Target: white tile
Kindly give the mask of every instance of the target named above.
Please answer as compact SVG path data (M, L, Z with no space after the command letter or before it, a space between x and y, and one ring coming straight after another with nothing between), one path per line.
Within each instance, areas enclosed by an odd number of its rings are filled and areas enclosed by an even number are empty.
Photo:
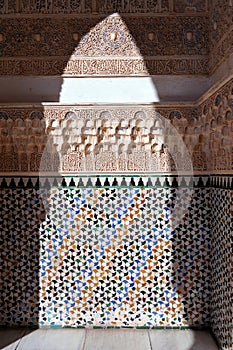
M153 350L202 350L219 350L215 343L213 339L209 333L204 331L182 330L150 330L149 333L152 349Z
M18 346L17 350L82 350L85 337L85 330L81 329L39 329L23 337Z
M88 330L87 332L86 341L85 345L84 350L151 350L150 346L148 334L148 330L143 330L113 329L109 329L105 330Z

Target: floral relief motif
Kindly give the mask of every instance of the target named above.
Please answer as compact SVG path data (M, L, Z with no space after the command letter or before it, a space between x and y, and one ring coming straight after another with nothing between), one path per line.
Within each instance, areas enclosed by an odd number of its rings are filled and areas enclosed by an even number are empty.
M137 0L125 0L121 1L115 0L59 0L0 0L0 13L5 14L57 14L87 14L94 13L103 14L115 12L126 14L136 13L140 14L149 13L167 13L172 12L173 6L175 11L176 12L180 13L191 12L206 12L208 9L208 4L207 0L145 0L141 1Z
M64 74L71 75L138 75L161 74L208 74L208 68L208 17L203 16L175 17L152 17L148 15L146 18L133 16L125 18L115 14L105 18L101 17L79 18L66 18L54 17L49 19L45 18L2 18L0 26L0 57L0 73L4 75L60 75Z
M233 5L231 1L227 0L214 0L209 3L211 4L210 9L210 58L209 69L211 74L219 65L222 62L233 52L232 41L233 30L232 21L232 17Z
M233 86L231 80L215 93L201 102L199 106L187 107L140 106L130 107L122 106L88 107L62 106L46 106L43 112L34 110L21 108L21 110L7 107L0 114L1 148L1 171L6 172L29 171L38 171L41 157L43 153L42 165L45 171L84 172L104 171L129 172L146 171L153 172L183 170L191 170L192 164L195 171L207 171L212 172L233 171L232 144L233 135L232 92ZM183 140L187 148L187 152L182 153L178 140ZM54 148L48 148L48 142L53 140ZM173 140L168 146L166 139Z
M0 17L2 13L0 29L0 53L5 59L0 62L0 73L8 75L62 74L65 68L65 74L80 75L106 75L157 74L212 74L217 68L232 52L231 38L232 34L232 4L227 0L222 1L218 0L211 1L209 5L207 0L185 0L131 1L111 1L105 0L97 1L87 0L51 1L0 0ZM114 13L119 13L125 23L116 26ZM108 28L104 31L101 24L109 15L112 21L107 24ZM109 56L110 63L93 57L97 55ZM138 61L139 57L145 56L145 63ZM39 16L45 13L49 15L47 19ZM69 62L69 58L73 53L75 58ZM61 20L58 15L68 16ZM25 18L19 18L18 14L25 15ZM27 18L28 13L36 18ZM135 55L135 49L137 58L129 58ZM6 13L10 18L5 18ZM122 59L118 59L119 53ZM124 25L128 28L126 32Z
M208 0L174 0L174 8L175 12L179 13L188 12L206 12L208 9Z

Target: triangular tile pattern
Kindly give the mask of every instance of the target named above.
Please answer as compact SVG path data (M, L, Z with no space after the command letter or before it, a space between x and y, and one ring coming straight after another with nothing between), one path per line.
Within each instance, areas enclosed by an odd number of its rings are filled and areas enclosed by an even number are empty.
M233 175L213 175L211 176L150 176L152 177L144 176L139 176L135 177L127 176L116 176L118 177L106 176L72 177L13 177L10 176L0 177L0 188L48 188L60 186L63 187L128 187L167 187L176 188L181 187L185 188L187 187L192 188L193 186L197 188L207 188L211 187L227 189L233 189Z
M38 323L39 307L39 280L40 238L40 226L42 221L45 217L44 209L42 204L40 192L35 188L31 188L31 182L26 179L19 178L11 181L1 181L0 197L1 205L1 229L0 242L1 252L0 256L1 274L2 285L1 290L0 323L5 324L12 325L16 324L21 325L33 325ZM1 188L8 182L7 188ZM26 187L29 183L30 187Z
M16 177L6 176L0 178L0 188L44 188L48 189L59 186L64 187L141 187L163 187L170 188L185 187L193 188L191 187L204 188L210 186L210 180L209 176L166 176L136 176L135 177L129 176L118 176L114 177L110 176L106 176L70 177L71 176L63 177L23 177ZM228 188L233 185L230 177L217 177L215 176L211 178L211 185L224 188Z
M212 292L211 299L211 321L213 330L221 349L232 349L232 321L233 317L232 304L232 253L233 223L233 188L230 189L222 188L225 187L229 188L232 178L224 176L222 177L212 177L211 202L211 227L212 231L211 250L211 288Z
M14 325L36 324L39 316L41 326L84 326L88 325L109 326L199 326L209 323L210 275L210 229L207 224L210 220L210 192L214 191L214 199L216 203L215 234L230 234L228 225L221 228L225 201L222 196L229 198L228 186L232 184L232 176L195 176L191 178L185 175L181 178L174 176L143 176L117 176L45 178L31 177L1 177L0 185L3 214L1 243L4 286L3 291L4 309L2 323ZM224 309L222 293L227 289L228 284L216 289L212 299L214 310L214 326L217 334L230 337L226 326L221 334L222 325L229 317L229 310ZM224 271L216 267L216 274L212 281L217 281ZM228 253L224 254L215 261L229 260ZM220 303L225 311L224 315L217 312ZM38 273L41 285L40 296L38 289ZM44 200L49 201L45 213ZM218 205L218 195L222 204ZM16 266L12 261L18 261Z
M26 255L33 276L38 273L38 256L31 255L31 249L40 249L40 304L36 304L40 309L39 316L41 326L83 326L90 325L107 326L176 326L209 324L208 302L209 298L209 268L208 261L210 246L210 232L206 224L208 212L209 192L207 188L189 188L190 179L186 176L181 180L183 187L177 189L179 178L167 176L126 176L68 177L60 178L2 178L0 182L4 207L3 233L8 237L4 254L8 254L6 270L15 253ZM12 267L10 276L4 275L4 285L8 286L4 291L5 310L2 322L9 324L35 323L38 316L38 308L33 306L38 290L32 289L34 296L25 294L21 289L10 292L12 286L21 283L27 285L23 268L20 264L17 268ZM45 214L43 200L48 201ZM200 270L204 279L196 278ZM40 237L40 245L32 236ZM196 293L194 304L192 292ZM25 227L25 219L30 225ZM28 243L24 242L23 234Z
M72 295L64 314L59 305L58 296L53 299L53 310L45 306L40 315L41 325L46 326L52 323L63 326L93 325L98 326L165 326L200 325L200 314L202 318L201 324L208 323L208 299L209 295L208 280L208 268L209 232L206 224L208 189L203 197L202 189L192 194L188 187L181 190L160 187L154 188L121 187L117 188L95 186L94 188L53 188L50 200L50 211L46 224L47 229L42 236L41 241L43 261L41 279L43 305L48 305L50 296L49 287L50 276L60 273L63 277L60 288L58 282L54 282L58 289L62 288L65 299ZM195 282L196 263L206 277L201 282L202 293ZM196 297L194 306L191 295L191 290L202 298ZM63 261L63 269L59 268L56 260ZM185 278L187 290L183 291L182 282ZM125 183L131 183L132 177L125 179ZM203 245L207 247L203 253L199 248ZM186 209L184 213L180 208L182 203ZM97 185L105 180L100 177ZM182 305L178 300L182 293ZM185 242L187 253L182 249ZM53 247L50 252L48 256L49 245ZM189 195L193 195L191 205ZM205 229L200 233L200 226ZM173 265L178 267L173 270Z

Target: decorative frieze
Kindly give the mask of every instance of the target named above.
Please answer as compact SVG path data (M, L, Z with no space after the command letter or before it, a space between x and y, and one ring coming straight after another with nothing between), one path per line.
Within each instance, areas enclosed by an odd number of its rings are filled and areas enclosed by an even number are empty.
M79 174L78 176L29 176L0 176L0 189L25 189L29 188L40 189L45 189L49 190L54 187L60 186L63 188L110 188L143 187L152 188L206 188L210 187L223 188L228 188L233 187L232 177L228 176L223 177L219 175L210 177L209 175L184 175L180 176L176 175L160 175L162 174L146 176L145 174L123 175L92 175Z
M209 170L217 172L223 170L233 170L233 115L232 111L233 105L233 85L232 80L220 89L202 103L199 105L199 110L201 125L193 125L193 128L200 128L202 135L203 135L207 135L207 139L203 136L200 139L200 146L205 155L209 160Z
M188 0L144 0L140 1L134 0L129 1L127 0L69 0L1 0L0 5L0 14L6 14L10 15L19 14L23 15L30 14L47 14L51 15L64 14L78 15L85 14L83 15L94 14L104 14L116 12L124 14L157 14L170 13L174 11L176 13L185 13L208 12L208 0L196 0L192 1Z
M210 3L210 29L209 27L210 35L210 61L209 68L211 75L221 63L228 58L231 53L233 53L233 47L232 40L233 34L232 19L232 15L233 5L232 1L226 0L212 0Z
M182 112L169 108L163 108L157 113L153 107L138 106L130 107L121 106L89 107L52 107L46 106L44 110L45 119L41 119L42 115L40 111L31 112L28 116L25 114L17 118L14 112L6 109L2 112L1 125L1 159L2 171L8 172L23 171L55 171L72 173L113 172L167 172L179 170L192 170L189 154L178 131L175 126L179 124L180 132L184 129L193 114L192 108L184 107ZM164 116L160 115L164 111Z
M177 13L190 13L201 12L207 12L209 8L208 0L175 0L173 1L174 11Z
M35 72L40 75L47 75L80 76L130 76L142 76L171 74L176 75L191 74L206 75L208 71L208 58L191 58L193 59L188 58L180 58L142 59L124 59L126 58L119 59L82 59L82 58L73 60L54 58L45 58L19 59L21 58L0 60L0 75L26 75L31 76L35 75Z
M193 17L150 17L144 18L135 16L124 19L118 14L106 17L76 18L65 19L57 18L9 18L1 20L0 29L0 75L63 75L82 76L91 75L114 76L172 74L178 75L185 74L193 74L204 75L208 73L208 33L207 29L208 17L199 16Z
M219 42L215 45L211 51L209 61L209 67L210 73L213 73L220 64L224 62L233 52L233 44L232 40L233 34L233 28L232 26L228 28L226 35L223 36Z
M0 56L0 75L60 75L64 74L78 75L102 75L185 74L205 75L212 74L215 70L232 52L232 4L227 0L222 1L216 0L210 2L210 8L207 0L160 0L156 1L146 0L142 1L74 0L62 1L48 0L0 0L0 7ZM44 18L44 14L50 17Z
M179 56L184 55L192 56L208 54L208 17L196 16L174 17L145 17L138 17L122 18L118 13L107 17L89 18L72 18L68 19L58 18L5 18L1 19L0 31L1 37L1 57L9 58L18 57L49 57L51 56L60 57L64 56L87 57L113 56L118 57L124 56L131 57L139 56L145 58L156 56L175 55Z
M33 109L26 108L16 109L5 106L0 114L1 130L1 172L51 171L58 171L66 173L105 172L146 172L150 173L189 170L212 172L224 172L233 170L232 146L233 130L232 104L233 98L232 92L233 86L231 81L197 106L156 106L152 105L92 106L54 106L47 105L43 108Z

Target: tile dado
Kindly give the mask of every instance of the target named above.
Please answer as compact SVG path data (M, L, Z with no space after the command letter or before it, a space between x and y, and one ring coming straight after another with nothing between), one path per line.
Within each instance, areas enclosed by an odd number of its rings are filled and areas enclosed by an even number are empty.
M16 188L22 188L49 189L53 187L64 187L71 188L75 187L84 188L90 188L95 187L99 188L118 187L140 187L163 188L214 188L233 189L233 179L232 175L224 174L226 175L195 175L191 176L185 175L181 176L169 175L155 175L151 176L135 175L120 175L122 176L106 175L102 174L101 176L39 176L0 176L0 189L9 188L13 189Z
M112 175L105 175L103 174L99 176L34 176L0 176L0 189L9 188L13 189L16 188L23 188L50 189L54 187L65 187L69 188L78 187L90 188L94 187L100 188L117 187L140 187L163 188L201 188L205 187L208 188L211 184L209 175L193 176L185 175L181 176L169 175L155 175L151 176L137 175L121 175L116 176ZM227 186L230 184L223 181L223 185Z
M101 187L54 186L49 191L30 186L26 187L13 187L8 178L1 188L2 228L1 238L3 275L2 319L1 324L34 324L39 322L41 326L170 326L201 326L209 324L210 276L210 230L208 226L209 208L209 189L205 187L200 188L155 186L135 186L130 185ZM29 184L23 179L14 179L15 182ZM32 178L31 184L35 183Z
M233 217L233 187L229 190L222 188L221 183L220 186L216 186L212 188L210 193L212 205L211 210L211 229L212 231L211 244L211 306L210 310L211 316L211 326L222 350L231 350L233 347L232 332L232 322L233 318L232 301L233 294L232 285L232 279L233 263L232 259Z

